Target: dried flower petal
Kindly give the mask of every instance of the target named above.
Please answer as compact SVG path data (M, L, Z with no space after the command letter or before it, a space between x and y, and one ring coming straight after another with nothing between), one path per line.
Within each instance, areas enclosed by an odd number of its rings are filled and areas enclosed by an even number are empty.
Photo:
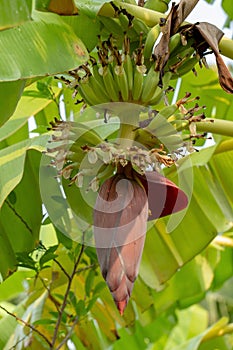
M79 172L76 176L75 183L77 187L82 188L83 184L83 182L84 176L82 172Z
M88 151L88 159L89 163L94 164L97 162L98 158L98 156L95 150L93 149L92 149Z

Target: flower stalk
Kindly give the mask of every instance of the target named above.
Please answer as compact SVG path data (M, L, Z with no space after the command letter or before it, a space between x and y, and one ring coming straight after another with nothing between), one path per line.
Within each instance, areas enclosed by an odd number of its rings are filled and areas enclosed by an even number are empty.
M206 132L208 132L225 136L233 137L233 122L231 121L219 119L215 119L207 118L205 120L200 122L196 123L197 131Z

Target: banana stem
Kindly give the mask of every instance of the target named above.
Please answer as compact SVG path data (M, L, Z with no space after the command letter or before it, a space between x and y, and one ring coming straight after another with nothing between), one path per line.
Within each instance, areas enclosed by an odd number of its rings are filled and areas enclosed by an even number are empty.
M219 47L220 53L227 57L231 59L233 59L233 40L230 39L226 37L223 37L219 43Z
M131 14L137 18L142 20L147 25L150 27L152 27L159 23L161 18L165 18L168 16L163 13L161 13L157 11L152 10L142 7L127 3L123 2L121 2L119 3L120 7L121 7L125 9Z
M131 14L137 18L142 20L146 24L150 27L152 27L159 23L161 18L165 18L168 16L163 13L162 13L152 10L124 2L119 2L120 6L125 9ZM231 59L233 59L233 40L232 40L228 38L224 37L220 40L219 45L219 49L222 55L223 55ZM188 24L188 22L184 22L183 24Z
M117 143L122 149L132 146L135 136L135 130L138 126L139 122L139 117L140 111L135 111L133 108L128 110L127 111L127 108L118 115L120 120L120 125L118 135L118 139Z
M134 140L135 134L135 126L133 125L125 124L121 123L120 126L118 136L118 140L117 145L118 143L120 147L124 149L125 148L132 146Z
M225 136L233 137L233 121L232 121L217 119L206 118L205 121L196 123L197 130L203 132L209 132Z

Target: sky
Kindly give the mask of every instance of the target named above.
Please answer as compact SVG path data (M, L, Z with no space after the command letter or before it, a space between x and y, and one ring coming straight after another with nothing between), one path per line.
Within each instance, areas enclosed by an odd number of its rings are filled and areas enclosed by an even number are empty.
M222 0L215 0L214 4L212 5L208 4L205 0L199 0L199 1L193 10L191 14L187 17L186 21L193 23L197 21L202 22L208 22L215 25L224 32L225 36L229 38L233 38L233 20L231 23L231 28L223 28L225 22L227 17L221 6L221 4ZM215 63L215 59L213 55L209 55L209 56L205 58L207 59L208 64ZM224 60L226 64L231 63L232 65L232 60L229 59L225 57L223 57ZM177 4L180 1L176 1Z
M205 0L200 0L189 16L186 20L195 23L195 21L205 21L213 24L222 29L226 36L230 37L231 39L232 35L233 29L233 24L232 22L231 29L227 29L227 28L223 29L224 24L226 19L226 15L221 6L221 0L215 0L214 4L212 5L208 4Z

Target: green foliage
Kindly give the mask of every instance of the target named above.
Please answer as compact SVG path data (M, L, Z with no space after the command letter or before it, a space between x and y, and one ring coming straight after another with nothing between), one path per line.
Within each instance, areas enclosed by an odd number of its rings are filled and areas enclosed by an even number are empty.
M214 144L208 147L208 140L203 141L204 148L178 160L177 165L165 170L166 176L181 186L190 196L190 204L187 211L148 224L148 231L139 274L129 304L123 317L119 315L100 272L95 249L75 242L71 239L73 233L84 239L92 232L88 226L71 229L69 237L53 224L53 218L42 206L45 197L58 191L60 185L54 177L54 168L48 166L51 160L42 155L46 148L51 132L47 130L54 118L64 118L92 126L101 138L114 137L118 124L105 124L102 119L96 120L95 113L80 113L82 105L74 104L73 91L62 83L58 85L54 75L59 77L87 60L89 50L94 57L99 34L109 35L109 29L98 15L105 1L73 1L79 12L78 16L62 16L47 12L50 1L18 1L10 2L5 0L1 2L0 47L2 53L0 65L0 93L1 115L0 126L0 276L3 281L0 286L0 348L6 350L14 347L18 349L58 349L60 345L67 349L67 339L71 340L77 349L105 349L202 350L212 349L231 350L233 345L232 327L233 317L232 285L233 281L233 237L232 233L233 211L233 186L232 182L233 164L232 138L213 134ZM201 97L200 103L206 105L205 116L232 121L233 98L221 90L215 70L198 69L198 76L189 73L182 78L179 98L189 91ZM49 206L55 207L57 217L65 217L70 225L70 207L92 222L92 213L86 205L78 188L74 190L65 179L63 185L68 201L63 200L61 195L50 198ZM221 2L226 12L232 19L232 8L230 0ZM48 178L47 187L41 188L40 177L43 171ZM114 14L112 7L108 2L101 15ZM131 32L135 42L139 40L138 34ZM186 183L188 175L193 187ZM62 113L60 100L65 101ZM139 20L134 27L142 28Z

